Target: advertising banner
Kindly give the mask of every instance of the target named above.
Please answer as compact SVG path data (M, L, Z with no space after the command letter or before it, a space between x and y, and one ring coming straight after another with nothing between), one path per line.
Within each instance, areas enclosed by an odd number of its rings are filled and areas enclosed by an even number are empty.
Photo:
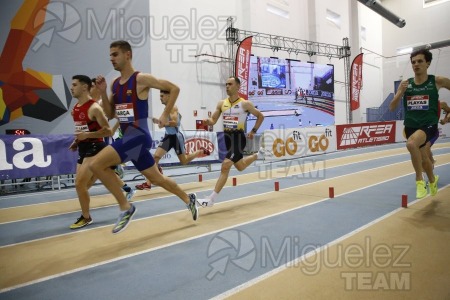
M78 155L77 151L73 152L68 149L74 138L71 133L66 135L0 135L0 180L14 179L45 176L71 174L74 174L76 170L76 163Z
M392 121L388 122L364 123L356 124L336 125L337 145L337 150L345 149L384 144L390 143L394 143L396 139L396 121Z
M286 159L322 154L336 151L336 134L334 126L328 126L326 127L311 127L292 129L287 129L265 130L263 138L263 147L268 150L272 151L274 155L273 160Z
M265 89L254 89L249 91L249 96L252 97L262 97L266 95L265 93Z
M208 156L201 156L193 160L191 164L219 162L219 149L217 136L215 132L203 131L184 131L186 153L189 154L195 152L201 148L205 148L212 153ZM179 165L180 163L175 151L172 149L164 155L161 159L159 163L163 166L174 165ZM153 156L160 142L163 138L165 134L165 131L157 131L152 133L153 143L152 148L150 151ZM127 166L133 166L131 162L127 162Z
M363 52L355 57L352 63L351 69L350 72L350 83L351 111L353 111L359 108L360 106L360 91L362 87L362 72L363 56Z
M53 176L71 174L75 174L78 155L78 151L71 151L68 149L74 138L72 134L65 135L0 135L0 180L7 180L23 178ZM201 148L206 148L212 155L198 157L190 164L220 162L218 141L216 133L204 131L187 131L184 133L185 139L186 154L195 152ZM160 161L160 165L179 165L180 163L176 154L172 148ZM153 145L150 151L153 155L164 135L163 131L153 132ZM131 167L133 166L131 162L127 162L126 165Z
M240 44L237 50L235 63L236 63L235 67L236 77L239 78L241 83L239 91L239 96L244 99L248 100L248 87L250 68L250 59L252 43L252 38L251 36L244 39Z

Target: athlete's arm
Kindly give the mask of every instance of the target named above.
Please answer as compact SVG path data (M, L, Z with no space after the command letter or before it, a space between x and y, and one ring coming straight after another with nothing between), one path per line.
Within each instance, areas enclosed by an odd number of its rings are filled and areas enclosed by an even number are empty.
M214 112L211 117L203 120L203 123L207 125L215 125L217 122L222 112L221 109L224 100L220 100L222 101L219 101Z
M115 116L116 122L112 128L111 129L111 130L113 134L110 136L114 135L115 131L116 132L120 125L120 123L117 117L118 116Z
M447 89L450 90L450 79L442 76L436 76L436 85L438 90L442 87Z
M170 114L174 106L180 91L179 87L172 83L166 80L158 79L150 74L143 73L139 73L137 77L138 93L138 98L143 99L148 98L148 92L150 88L161 90L169 91L169 98L165 106L165 108L159 120L161 125L165 125Z
M438 90L442 87L447 89L450 90L450 79L446 77L440 76L436 76L436 86ZM450 122L450 109L446 102L441 101L440 103L441 105L441 109L443 109L446 113L445 117L439 122L443 125Z
M407 88L408 84L408 80L403 80L400 84L395 95L393 99L389 105L389 109L390 111L394 111L398 105L403 95Z
M166 126L173 127L178 127L178 107L177 109L176 105L170 114L170 119L166 125L165 126L160 123L158 118L152 118L153 123L158 124L158 128L162 128Z
M179 117L178 110L177 106L174 106L174 107L170 114L170 119L168 123L168 126L173 127L178 127L178 119Z
M250 132L249 131L248 136L251 140L253 137L253 136L259 128L261 125L264 119L264 115L257 109L255 107L252 102L247 100L242 102L243 104L243 109L256 117L257 119L254 126Z
M112 136L114 132L113 133L111 129L105 116L103 111L100 106L96 103L91 105L88 111L88 115L91 120L96 122L102 127L100 130L93 132L76 132L75 134L76 140L81 141L88 138L100 138L105 137Z
M446 113L445 117L439 122L443 125L450 122L450 108L445 101L440 101L441 110L442 108Z
M115 117L115 107L113 99L112 88L112 83L111 86L111 95L112 96L108 97L107 92L107 87L106 80L103 76L99 75L96 79L96 86L99 90L101 94L102 102L102 107L104 112L109 119L111 119Z

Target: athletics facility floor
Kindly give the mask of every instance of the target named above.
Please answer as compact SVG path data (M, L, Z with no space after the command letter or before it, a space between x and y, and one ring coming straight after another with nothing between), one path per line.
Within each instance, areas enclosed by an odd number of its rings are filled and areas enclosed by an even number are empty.
M344 151L287 161L267 163L258 161L243 172L232 171L227 183L213 208L200 208L200 217L195 223L183 202L160 188L138 192L133 199L138 211L126 231L113 235L111 231L119 212L117 203L101 185L91 188L91 213L94 224L72 232L68 227L80 215L78 201L74 189L2 196L0 200L0 299L224 299L450 299L450 141L445 139L432 146L436 161L435 172L440 175L438 195L415 200L415 183L410 157L403 143ZM209 195L220 173L204 173L201 183L197 174L173 177L186 192L196 192L199 198ZM402 198L407 201L407 208L402 207Z

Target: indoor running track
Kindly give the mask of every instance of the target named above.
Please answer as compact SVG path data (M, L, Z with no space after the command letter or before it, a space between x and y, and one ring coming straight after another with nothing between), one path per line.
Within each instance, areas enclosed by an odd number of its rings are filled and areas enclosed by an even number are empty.
M93 224L75 232L67 228L79 215L79 204L73 189L6 196L0 197L0 299L208 299L212 298L263 299L450 299L450 256L450 141L443 140L432 147L437 162L434 171L440 175L438 195L416 201L413 169L404 143L344 151L284 162L266 163L259 161L241 173L234 170L214 207L200 209L200 218L195 223L181 201L159 188L138 192L133 199L138 211L133 220L124 232L113 236L111 229L118 215L118 206L101 185L91 189L91 200ZM219 172L203 173L203 181L199 183L197 174L173 177L186 192L196 192L199 198L210 194ZM403 194L408 196L408 208L401 208ZM329 187L334 187L335 198L329 199ZM280 191L274 191L274 182L279 182ZM232 186L232 177L236 178L237 186Z

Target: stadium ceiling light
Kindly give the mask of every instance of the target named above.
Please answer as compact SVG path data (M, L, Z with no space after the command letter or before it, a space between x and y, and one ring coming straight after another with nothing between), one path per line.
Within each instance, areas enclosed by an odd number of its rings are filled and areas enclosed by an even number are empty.
M411 47L406 47L404 48L398 48L396 52L397 52L398 55L408 54L413 52L413 48Z
M422 49L427 49L431 50L432 49L436 49L450 46L450 39L442 41L436 42L435 42L415 47L411 50L414 51Z
M450 39L441 41L425 44L422 42L416 43L412 45L405 46L397 48L397 55L399 55L408 54L418 50L425 49L431 50L450 46Z
M289 19L289 12L281 8L277 7L274 5L268 3L266 9L267 11L271 13L287 19Z
M381 5L381 3L377 0L358 0L358 1L366 6L383 17L397 26L401 28L402 28L406 25L406 21L393 13Z

